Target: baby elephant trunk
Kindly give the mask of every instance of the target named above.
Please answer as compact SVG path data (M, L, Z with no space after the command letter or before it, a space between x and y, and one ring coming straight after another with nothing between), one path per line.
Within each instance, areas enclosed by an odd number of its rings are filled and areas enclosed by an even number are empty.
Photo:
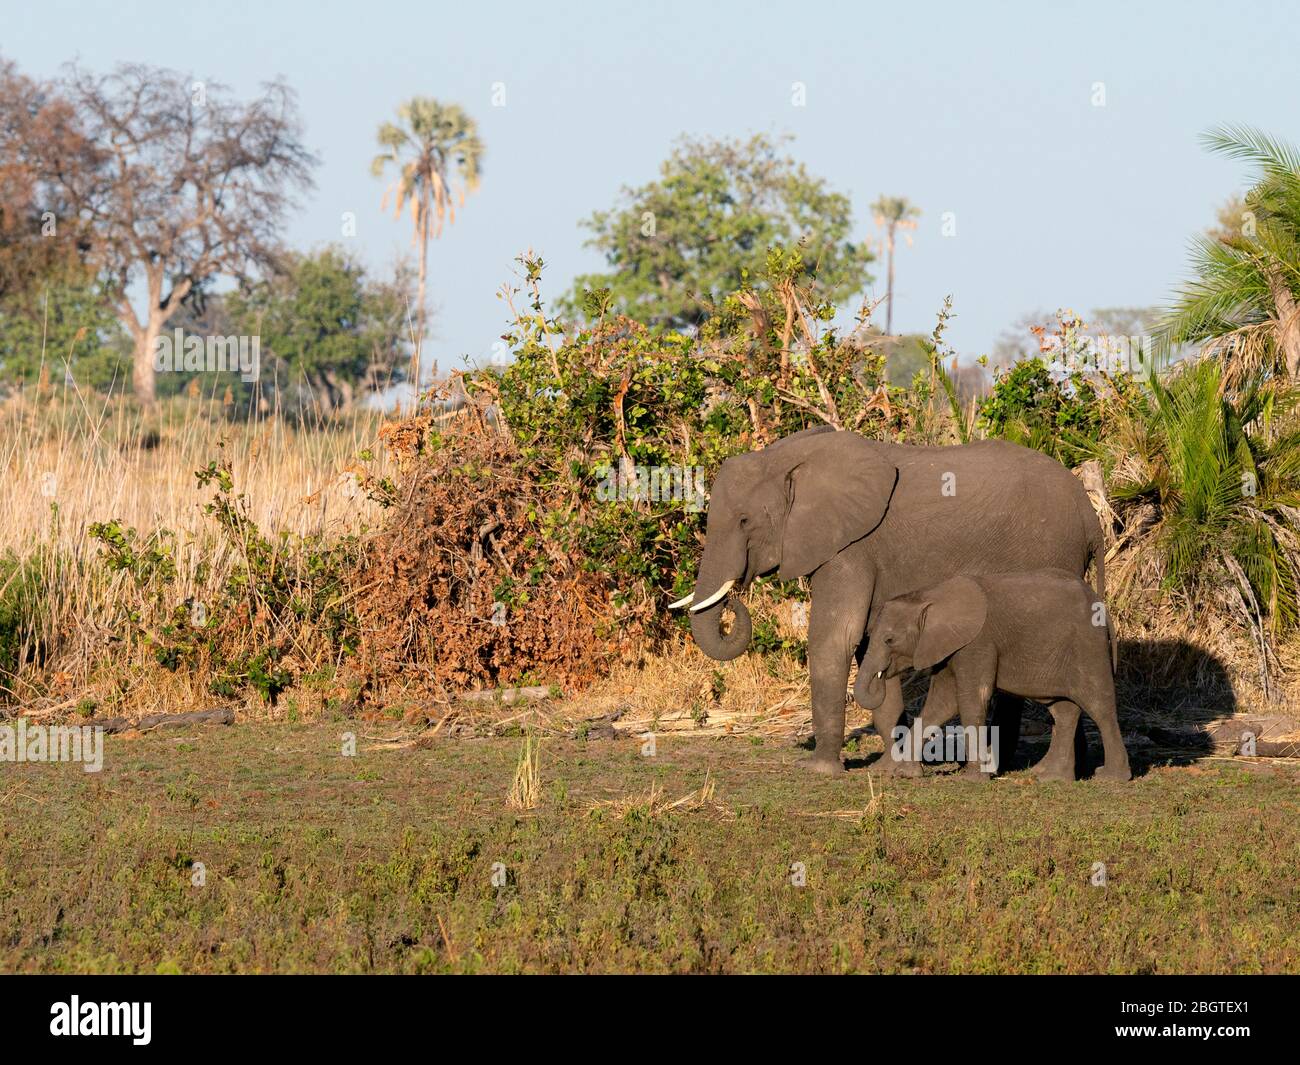
M854 686L854 695L857 702L866 709L875 710L884 703L886 687L882 673L887 663L882 660L884 656L874 656L869 650L861 663Z

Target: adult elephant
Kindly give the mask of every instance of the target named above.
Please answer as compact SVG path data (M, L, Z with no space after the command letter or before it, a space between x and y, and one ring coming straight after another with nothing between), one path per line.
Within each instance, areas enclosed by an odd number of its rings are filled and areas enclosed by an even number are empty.
M809 576L811 587L808 650L816 749L805 765L821 773L841 773L848 673L874 611L891 598L927 587L960 573L979 574L1058 568L1085 576L1090 560L1095 566L1097 595L1105 601L1103 543L1099 522L1082 484L1058 462L1036 451L998 440L948 447L912 446L869 440L853 432L821 427L794 434L760 451L726 459L714 480L707 519L705 545L693 594L672 606L690 606L692 635L707 655L724 662L745 652L752 632L748 610L736 595L757 577L774 572L783 580ZM900 679L893 678L873 719L878 733L888 738L904 711ZM727 633L720 626L728 602L736 615Z

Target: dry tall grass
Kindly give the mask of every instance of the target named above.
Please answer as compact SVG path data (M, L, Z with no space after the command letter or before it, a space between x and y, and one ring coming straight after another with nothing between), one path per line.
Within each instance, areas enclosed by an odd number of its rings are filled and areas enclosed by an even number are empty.
M531 732L526 734L520 757L506 802L508 807L517 811L529 811L537 808L540 803L540 744L535 742Z
M115 628L125 610L142 607L130 576L98 565L99 546L88 533L92 523L116 520L149 536L159 530L173 531L177 575L172 598L213 601L229 571L232 550L203 509L213 493L199 486L194 473L216 458L231 462L237 492L246 493L252 517L269 533L344 535L376 522L380 510L357 486L353 474L362 451L374 445L381 417L363 413L345 425L297 430L282 420L251 422L226 420L219 405L195 397L175 400L147 427L127 403L66 390L40 399L11 395L0 404L0 555L21 564L0 572L0 585L20 579L21 567L36 575L41 591L11 695L20 703L66 697L74 700L97 684L111 664L117 689L131 688L131 665ZM186 699L186 679L176 676L178 690L157 692L157 701ZM143 709L149 693L120 691L105 694L113 703L128 696ZM386 461L378 448L366 468L382 475Z

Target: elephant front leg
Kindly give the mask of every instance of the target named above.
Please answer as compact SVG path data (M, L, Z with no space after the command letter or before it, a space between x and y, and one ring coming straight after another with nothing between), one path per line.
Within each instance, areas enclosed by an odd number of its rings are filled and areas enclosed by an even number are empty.
M950 670L946 668L932 674L925 702L922 709L919 721L921 728L942 727L958 715L958 702L955 681Z
M818 772L832 774L843 772L842 751L850 665L865 630L870 590L863 590L861 579L854 580L837 558L833 559L814 574L811 584L812 604L809 621L808 650L814 732L816 745L814 754L804 761L807 767Z
M904 708L901 679L891 678L885 681L885 697L883 703L873 711L873 725L884 744L884 754L871 765L872 770L885 774L913 777L923 775L919 749L913 742L912 737L905 732L899 734L898 729Z
M845 712L851 650L827 634L818 633L815 605L809 628L809 660L815 751L804 763L815 772L835 774L844 772L841 754L844 738Z
M988 704L993 692L993 680L962 678L957 681L957 702L966 756L963 775L969 778L983 780L991 779L998 769L996 743L991 740L988 728Z

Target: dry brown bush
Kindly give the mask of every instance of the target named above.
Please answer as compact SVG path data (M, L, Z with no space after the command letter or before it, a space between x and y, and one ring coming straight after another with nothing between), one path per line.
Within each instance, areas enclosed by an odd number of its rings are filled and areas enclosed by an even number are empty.
M468 415L442 419L435 445L429 444L439 418L428 414L386 426L380 437L400 468L396 501L385 524L371 542L357 606L363 634L357 660L372 693L395 681L458 689L532 681L568 687L583 686L601 673L618 650L609 590L603 577L584 568L581 556L567 553L537 527L543 490L506 434Z

